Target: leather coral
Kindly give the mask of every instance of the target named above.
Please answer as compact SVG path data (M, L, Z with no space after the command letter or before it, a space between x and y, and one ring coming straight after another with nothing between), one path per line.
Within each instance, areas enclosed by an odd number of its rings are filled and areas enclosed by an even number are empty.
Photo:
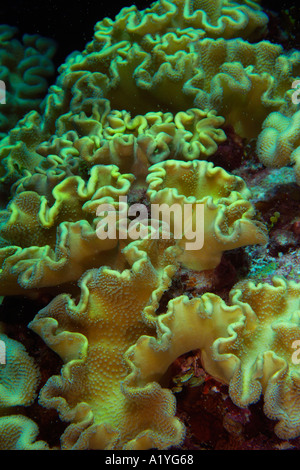
M281 46L262 39L266 29L267 17L254 1L161 0L140 12L135 6L124 8L114 20L105 18L96 24L94 37L82 52L72 52L61 66L55 84L51 86L39 112L32 108L0 142L0 186L1 196L0 227L0 294L8 296L20 295L50 303L22 320L45 344L45 355L57 354L63 364L60 371L51 371L42 385L34 382L39 372L24 353L23 360L33 381L28 387L29 401L39 392L37 410L54 409L65 424L64 431L59 427L56 443L61 449L162 449L183 443L185 427L175 414L175 396L166 386L165 374L173 360L194 348L201 349L203 366L215 379L228 384L232 400L239 406L246 406L264 395L266 416L278 420L277 433L284 438L299 435L297 375L283 342L293 340L298 329L297 301L298 287L284 280L275 280L273 286L255 286L247 281L237 285L229 303L209 291L200 297L196 289L187 289L182 274L189 277L191 268L203 275L219 265L224 252L249 245L267 243L267 233L262 223L257 220L249 189L237 172L231 174L207 161L227 138L225 126L230 125L241 140L256 138L270 113L280 113L293 121L296 107L291 104L290 84L300 74L300 52L286 54ZM148 214L151 204L179 205L204 206L204 244L200 250L189 250L187 232L178 241L175 237L137 240L117 238L100 240L96 232L99 219L97 208L102 204L111 204L117 213L120 209L119 198L127 196L129 204L143 204ZM3 433L2 447L17 448L47 447L48 443L39 442L37 425L23 411L28 402L20 400L20 417L6 415L0 417L8 433ZM11 363L1 376L2 383L10 385L11 368ZM176 222L173 216L171 231L176 232Z
M144 449L153 447L162 448L181 441L184 434L184 427L174 416L175 407L174 398L163 390L155 383L129 390L122 384L130 369L124 360L124 355L127 349L134 344L141 335L154 333L156 320L155 313L162 294L169 286L176 269L176 260L177 248L168 240L159 242L147 239L130 243L124 251L130 268L120 272L105 267L86 271L80 282L81 295L78 304L69 295L63 294L57 297L33 319L29 327L41 336L49 347L59 354L65 364L61 371L61 375L51 377L40 392L40 404L47 408L56 408L62 419L70 423L62 436L62 447L66 449Z
M300 405L299 390L300 378L298 361L294 361L294 342L299 341L300 327L300 284L274 276L272 284L260 283L256 285L251 281L241 281L230 291L230 301L228 305L219 296L209 293L191 300L185 295L170 301L167 312L159 317L157 324L157 338L144 335L128 350L127 355L132 365L131 375L125 381L141 386L152 381L162 382L168 368L177 357L191 350L200 349L203 366L207 372L221 382L229 384L229 394L234 403L243 408L258 401L261 395L264 394L264 411L269 418L277 421L275 428L276 434L283 439L288 439L298 436L300 431L299 412Z
M212 163L195 160L191 162L169 160L166 162L157 164L150 167L147 179L148 185L147 193L152 204L165 205L170 209L170 221L171 231L178 232L179 244L184 250L180 258L184 266L199 271L215 268L220 262L222 253L244 245L259 244L265 244L268 239L264 226L259 222L252 220L255 214L254 208L248 200L250 196L250 192L241 178L231 175L219 167L214 167ZM203 212L200 216L196 206L203 206ZM194 233L195 245L188 242ZM188 209L192 210L189 216L184 212ZM185 232L185 225L189 226L189 233ZM197 245L197 237L201 239ZM198 235L202 232L202 238Z

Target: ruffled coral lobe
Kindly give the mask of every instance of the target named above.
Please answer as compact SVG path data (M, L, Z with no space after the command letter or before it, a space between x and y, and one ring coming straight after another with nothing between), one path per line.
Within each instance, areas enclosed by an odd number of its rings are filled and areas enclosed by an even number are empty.
M223 439L217 446L247 448L246 424L255 429L254 414L263 428L254 431L279 448L284 440L292 440L298 448L300 435L299 364L294 350L300 338L299 235L299 200L300 162L299 113L291 85L300 77L300 50L287 51L273 39L268 27L268 16L257 2L250 0L159 0L140 12L135 5L123 8L115 19L105 18L96 23L93 37L82 52L68 54L46 96L46 78L51 75L54 43L37 36L24 36L23 45L14 37L15 28L0 26L1 63L0 78L13 80L8 89L8 102L17 104L0 115L0 295L29 299L32 315L8 310L6 302L0 309L0 346L5 348L6 364L0 364L0 449L103 449L126 450L209 447L214 425ZM206 423L206 413L189 417L182 411L213 407L216 402L212 423ZM46 421L55 415L58 437L47 439ZM44 345L43 355L50 356L47 366L31 349L34 343ZM49 362L55 355L58 363L51 369ZM24 325L32 340L24 341ZM114 220L113 237L109 229L109 220ZM190 396L195 403L181 406ZM193 435L193 428L202 429L199 436ZM7 318L14 320L7 329Z

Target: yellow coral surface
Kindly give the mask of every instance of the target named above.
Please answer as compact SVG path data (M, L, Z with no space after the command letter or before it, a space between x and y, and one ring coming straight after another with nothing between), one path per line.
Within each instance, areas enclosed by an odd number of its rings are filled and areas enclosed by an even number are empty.
M269 115L263 123L262 130L257 141L257 151L260 161L269 168L280 167L293 163L297 182L300 186L300 160L299 156L300 150L300 111L297 111L290 117L284 115L278 112L274 112Z
M186 425L176 416L176 399L170 388L171 364L183 354L197 349L201 354L201 365L216 380L227 385L233 403L243 408L264 398L264 411L269 418L277 421L275 431L282 440L300 436L299 369L292 359L292 344L300 337L300 284L276 276L272 282L257 285L247 279L247 272L236 272L239 281L224 301L229 290L226 277L221 296L195 287L182 295L185 285L192 285L191 270L199 286L206 275L213 277L227 252L242 257L242 251L233 251L250 245L266 245L269 239L261 215L257 214L250 191L242 178L208 161L217 155L227 169L225 158L238 149L227 138L231 131L243 150L242 160L256 140L259 160L269 168L294 164L296 178L300 181L299 111L292 101L291 83L300 76L300 51L286 53L282 46L265 40L268 18L256 1L240 0L159 0L141 12L134 6L123 8L114 20L106 18L96 23L93 39L82 52L72 52L62 64L56 82L50 88L41 108L31 101L26 115L7 134L9 115L0 141L0 295L28 297L34 306L26 332L45 344L43 354L56 353L64 365L56 371L40 369L21 343L5 334L5 321L0 336L7 348L8 363L0 366L0 449L51 449L49 443L39 439L39 424L44 425L44 413L54 413L63 423L55 449L164 449L182 444ZM32 48L26 78L38 80L34 91L43 92L40 62L48 69L53 46L35 36L24 40ZM104 203L120 217L124 197L126 208L143 206L148 216L140 223L132 220L132 213L125 216L126 227L120 221L115 222L115 237L99 237L99 225L105 227L105 216L97 211ZM15 31L0 28L0 43L8 49L12 70L25 52L13 41L6 43ZM151 213L154 205L164 206L169 218L166 224ZM17 338L24 339L23 329L11 324ZM146 236L135 239L134 234L146 228ZM31 92L25 82L24 89L31 100ZM246 170L251 174L251 161Z
M299 394L300 376L298 363L293 360L293 343L299 339L300 331L300 284L275 277L272 284L256 284L244 281L235 286L230 293L230 306L219 297L209 293L197 298L190 300L185 295L170 301L167 313L159 317L157 324L157 339L152 336L143 336L126 352L132 364L132 374L125 380L140 385L154 381L162 382L169 367L176 358L189 351L196 349L201 350L201 359L205 370L218 380L229 384L229 393L234 403L241 407L245 407L259 400L261 394L264 394L264 411L268 417L278 421L274 430L281 439L289 439L299 435L300 428L299 415L300 399Z
M77 305L72 298L65 295L58 296L49 306L38 314L29 326L40 335L53 350L58 353L65 363L59 376L51 377L40 393L40 403L47 408L53 407L58 410L62 419L71 422L62 437L63 448L90 448L94 449L119 448L133 449L157 447L162 448L181 441L184 431L182 424L174 417L175 406L174 399L155 384L126 393L121 385L129 371L124 358L124 353L143 334L151 334L153 330L154 314L161 296L169 286L176 267L175 255L177 250L167 241L158 243L151 240L140 242L134 242L125 249L127 260L133 266L121 273L104 267L86 272L80 283L81 295Z
M169 160L167 162L150 167L147 179L149 186L147 191L151 203L167 207L170 213L170 225L172 233L178 232L179 244L184 250L180 258L184 266L199 271L215 268L220 262L223 251L230 250L241 246L255 244L265 244L268 238L264 225L252 219L255 213L254 207L248 200L250 193L242 179L238 177L231 175L221 168L205 161L184 162ZM203 212L198 211L199 206L203 206ZM192 234L195 241L190 244Z
M47 78L51 77L54 73L54 67L52 60L57 46L53 40L44 38L37 34L33 35L24 34L21 43L16 37L18 32L17 28L1 24L0 27L0 56L1 70L0 77L5 85L5 103L1 103L0 116L0 139L4 137L9 130L28 112L34 109L40 109L40 105L48 87Z

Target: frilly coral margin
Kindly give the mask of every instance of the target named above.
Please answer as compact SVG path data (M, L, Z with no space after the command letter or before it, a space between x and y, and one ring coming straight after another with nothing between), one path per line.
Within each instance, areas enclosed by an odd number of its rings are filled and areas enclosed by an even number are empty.
M196 215L200 219L196 209L196 205L204 205L204 211L200 229L203 230L203 244L197 249L193 248L186 248L189 244L184 230L178 245L184 248L180 260L185 267L199 271L215 268L220 262L223 250L231 250L241 246L253 244L266 244L268 239L266 230L262 224L252 220L255 210L251 203L247 200L250 196L250 192L241 178L229 174L223 169L205 161L184 162L169 160L166 162L154 165L149 168L149 174L147 178L148 186L147 193L152 204L167 205L170 209L177 204L182 210L182 214L186 219L185 207L191 205L193 209L193 226L199 231L199 219L196 227ZM171 213L171 229L174 234L179 223L184 227L185 221L180 221L177 210Z
M151 384L134 390L123 388L122 383L128 372L123 356L127 349L143 334L151 334L155 323L155 313L160 297L169 286L176 267L175 255L178 249L172 246L169 241L154 243L151 239L141 242L134 242L125 249L125 255L132 266L130 271L126 270L121 273L105 268L87 271L80 282L81 296L78 305L67 295L60 295L35 317L29 327L41 336L49 347L59 354L65 363L60 376L51 377L40 392L40 403L47 408L56 408L63 420L71 422L62 437L62 447L68 449L92 448L97 449L135 449L156 447L161 449L182 440L184 429L181 423L174 417L175 407L174 398L160 388L158 384Z
M299 391L300 377L297 364L293 362L292 343L300 337L300 284L274 276L273 284L260 284L256 285L252 282L241 282L234 287L230 294L230 306L226 304L221 298L213 294L205 294L200 298L190 300L185 295L170 301L167 312L158 318L157 327L157 337L143 336L128 350L127 355L132 365L132 373L125 381L139 386L154 381L161 382L168 368L177 357L191 350L200 349L203 366L208 373L218 380L229 385L229 394L234 403L243 408L258 401L261 395L264 394L264 411L269 418L278 421L275 427L276 434L283 439L290 439L299 435L300 426L299 419Z
M256 263L269 258L273 252L297 261L299 240L298 194L293 181L279 197L277 175L261 167L277 168L293 164L298 183L300 171L299 111L292 99L291 85L300 74L300 51L285 52L283 47L266 39L268 18L258 3L250 0L159 0L141 12L134 6L123 8L114 20L106 18L96 23L94 37L82 52L71 53L59 69L59 74L40 107L46 77L51 71L52 43L35 36L24 36L24 47L13 38L14 28L0 27L4 79L9 73L16 87L8 87L9 101L15 97L20 105L0 121L0 294L8 297L0 308L0 337L7 353L7 365L0 364L0 449L49 449L79 449L163 449L187 444L180 406L176 413L175 389L169 383L175 363L182 365L182 353L196 356L201 372L227 391L227 406L245 408L263 398L265 416L276 421L275 431L282 440L300 436L300 377L291 346L300 336L300 284L290 281L293 271L259 284L254 267L256 253L263 253ZM115 218L114 237L99 237L99 227L106 228L106 219L98 208L105 203L120 216L122 197L127 207L143 207L143 223L131 226L133 213L125 215L126 228ZM166 206L170 213L169 230L151 214L153 205ZM134 240L134 229L147 227L145 239ZM44 430L55 415L55 439ZM18 300L30 305L10 310L6 305ZM188 226L177 236L188 206ZM200 401L206 393L206 383L196 391ZM154 219L158 223L157 238L151 238ZM276 237L271 229L284 218ZM191 243L191 226L197 243ZM234 167L232 175L223 169ZM224 429L228 419L221 416ZM253 199L249 187L255 187ZM32 353L35 343L41 347ZM262 177L263 185L254 183ZM275 194L263 201L275 189Z

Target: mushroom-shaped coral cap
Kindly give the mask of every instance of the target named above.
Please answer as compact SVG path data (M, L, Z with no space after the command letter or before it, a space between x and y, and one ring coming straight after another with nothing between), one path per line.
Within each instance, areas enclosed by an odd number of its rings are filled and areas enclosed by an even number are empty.
M43 441L36 441L39 431L38 426L30 419L22 415L12 415L0 417L0 450L49 450L47 443Z
M235 329L234 333L230 339L220 340L216 348L219 359L229 357L224 362L232 363L232 377L230 381L230 395L233 401L240 406L246 406L257 401L262 393L264 394L264 411L269 418L279 420L275 427L275 431L280 438L287 439L300 436L300 372L294 349L300 337L300 284L280 277L274 277L272 284L260 283L256 285L252 282L243 281L234 287L230 295L232 304L239 307L244 317L241 325Z
M47 91L48 86L47 79L54 74L54 67L52 60L56 47L54 40L44 38L37 34L33 35L24 34L21 42L16 38L17 34L17 29L11 26L0 24L0 60L1 66L0 75L0 79L5 85L5 101L4 106L0 105L0 139L28 112L34 109L40 109L40 105Z
M229 394L234 403L243 408L259 400L260 396L264 394L264 411L270 419L278 420L274 430L281 439L290 439L300 435L300 373L299 369L300 333L300 284L274 276L272 285L267 283L255 285L252 281L244 281L236 285L230 293L230 306L215 294L206 293L202 297L189 300L187 296L181 296L169 301L167 312L158 318L157 327L157 338L150 336L143 336L127 351L127 358L131 362L132 372L126 379L127 385L141 386L154 380L161 382L168 368L177 357L194 349L200 349L202 363L206 371L219 381L229 384Z
M220 167L214 167L212 163L195 160L191 162L169 160L150 167L147 181L149 185L147 191L151 204L161 206L155 209L161 210L163 216L169 216L170 230L180 239L179 244L184 250L180 258L184 266L196 270L214 269L219 263L224 251L251 244L265 244L267 240L266 230L262 224L252 219L255 213L254 206L247 200L250 196L250 192L241 178L230 174ZM202 205L202 211L198 210Z
M117 239L110 239L100 240L96 233L97 209L100 204L106 202L114 205L120 195L126 195L135 176L120 174L117 167L113 165L94 165L87 183L80 176L71 176L64 179L52 189L49 181L40 174L30 178L27 182L28 190L20 191L10 203L6 211L2 211L0 215L0 232L1 240L0 257L1 267L0 276L2 292L6 294L20 292L38 287L47 287L78 280L86 269L109 263L108 258L112 260L119 257L120 252Z
M47 444L42 441L36 441L39 431L38 427L32 420L21 415L17 414L22 406L27 406L31 405L36 397L40 378L40 373L32 357L30 357L25 348L21 343L10 338L6 334L0 333L0 397L0 450L27 450L44 449L48 448Z
M257 141L257 151L259 159L266 167L273 168L277 168L285 166L291 163L295 164L294 169L297 183L300 184L299 158L300 146L300 111L296 111L291 117L286 116L279 112L273 112L267 117L263 123L262 130Z
M4 364L0 363L0 414L4 407L8 408L21 405L26 406L30 405L33 401L36 395L36 390L39 382L40 376L38 369L33 360L28 354L23 344L8 337L4 334L0 334L1 347L3 344L5 348L5 359Z
M133 449L164 448L175 443L180 443L184 434L184 426L174 417L175 407L174 397L163 391L159 385L155 383L132 390L123 389L123 382L129 371L124 355L128 347L132 346L142 334L150 334L154 333L155 312L162 294L169 286L176 267L175 255L178 249L169 241L146 240L133 242L124 250L129 263L132 267L120 273L105 267L87 271L80 281L81 295L78 304L67 295L58 296L43 310L34 319L29 326L44 339L47 345L60 355L65 363L60 376L52 376L40 392L40 403L47 408L57 408L62 419L70 423L62 437L62 447L68 449Z

